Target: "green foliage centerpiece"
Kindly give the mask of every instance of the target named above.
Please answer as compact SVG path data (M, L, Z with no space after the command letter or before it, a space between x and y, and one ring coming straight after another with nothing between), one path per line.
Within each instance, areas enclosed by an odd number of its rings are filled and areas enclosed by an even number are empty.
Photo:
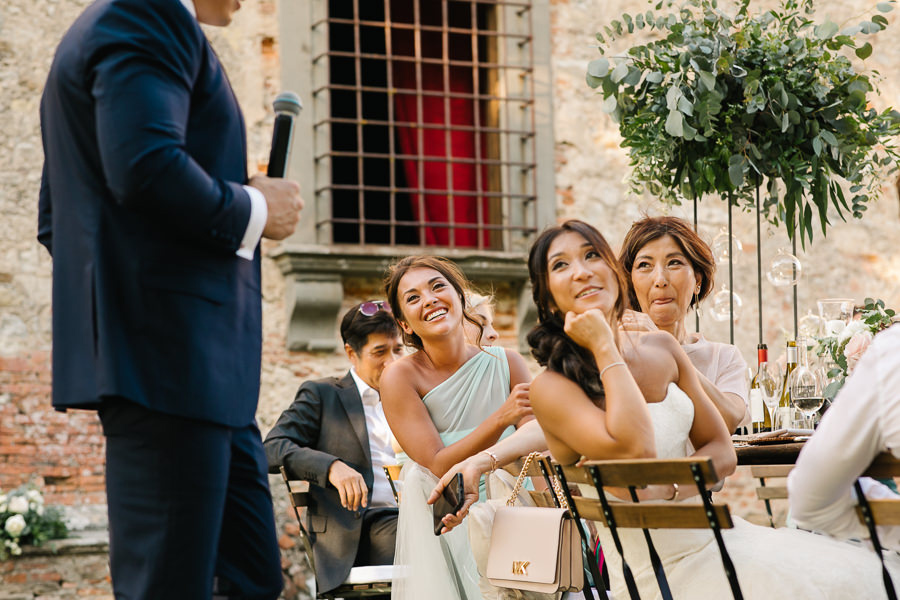
M880 13L844 29L829 20L817 25L811 20L813 0L781 0L780 8L750 16L748 0L738 0L734 16L720 9L716 0L687 0L673 9L674 0L663 0L644 14L625 14L597 34L601 54L605 54L613 41L641 30L655 30L661 37L655 41L631 47L624 56L604 57L589 62L586 83L602 92L603 108L618 124L633 165L632 184L636 191L645 189L667 202L678 204L681 198L699 199L708 194L720 194L747 208L755 205L754 192L765 180L768 193L760 209L773 225L783 221L791 238L799 227L802 243L813 240L814 207L824 236L828 222L829 203L843 220L847 212L860 219L869 200L879 194L879 172L893 166L898 157L892 137L900 132L900 113L890 109L879 112L869 105L867 95L875 90L869 76L856 70L847 54L851 53L863 60L873 53L871 43L858 44L857 36L874 34L885 28L888 20ZM872 11L890 12L894 0L879 3Z

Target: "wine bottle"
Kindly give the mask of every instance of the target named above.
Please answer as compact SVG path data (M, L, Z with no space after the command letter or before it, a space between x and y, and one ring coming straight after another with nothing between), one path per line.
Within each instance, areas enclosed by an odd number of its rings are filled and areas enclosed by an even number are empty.
M796 340L788 340L786 348L786 364L781 397L777 411L778 421L772 427L789 428L792 426L793 418L793 407L791 403L791 385L790 381L791 375L797 365L798 354Z
M757 433L771 430L772 424L769 412L764 404L762 391L760 386L760 382L763 377L762 370L764 364L768 362L767 351L767 345L763 343L758 345L758 369L751 382L749 399L750 403L751 424L753 433Z

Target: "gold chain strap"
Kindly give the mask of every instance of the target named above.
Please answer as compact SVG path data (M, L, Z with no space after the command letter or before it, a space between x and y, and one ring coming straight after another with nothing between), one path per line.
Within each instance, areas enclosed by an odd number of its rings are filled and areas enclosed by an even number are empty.
M509 498L506 503L507 506L513 506L515 503L520 492L529 467L531 463L535 458L539 459L542 455L537 452L532 452L526 457L519 475L518 476L513 490ZM568 505L560 484L557 478L551 473L549 476L553 490L560 504L561 508L568 509Z

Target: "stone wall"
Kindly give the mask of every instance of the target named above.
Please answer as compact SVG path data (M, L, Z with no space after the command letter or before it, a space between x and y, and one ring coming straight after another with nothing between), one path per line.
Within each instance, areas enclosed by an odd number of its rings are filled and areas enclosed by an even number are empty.
M103 443L95 417L90 413L54 413L50 407L49 384L51 260L35 240L37 198L42 160L38 116L39 97L54 50L63 32L89 2L85 0L5 0L0 3L0 261L0 491L34 478L45 486L48 502L65 504L83 525L103 522ZM556 180L559 219L577 217L596 223L615 246L632 221L644 213L656 214L665 210L653 198L629 196L624 181L628 173L628 160L613 122L600 110L598 97L584 83L585 64L596 56L592 33L623 12L644 11L652 6L639 0L552 0L552 37L555 96ZM893 306L900 306L900 255L894 250L898 216L897 196L893 181L886 181L884 198L871 206L864 220L836 224L827 237L799 255L804 267L800 290L801 312L814 307L815 298L830 296L880 296ZM272 125L271 100L281 90L276 0L245 0L231 28L208 30L214 47L221 56L246 114L251 168L266 161ZM272 259L263 262L264 350L259 422L265 434L305 378L339 373L347 368L343 356L287 352L285 348L286 315L283 280ZM755 230L752 215L735 213L735 230L744 250L735 272L735 288L744 300L744 310L736 329L736 342L752 365L756 340L756 307ZM896 15L890 13L891 29L873 38L874 54L865 64L882 72L881 96L874 99L876 106L900 105L900 38L894 35ZM790 294L763 282L766 341L778 352L790 323ZM296 562L296 527L286 509L281 483L273 478L279 524L293 595L301 595L306 576ZM499 289L498 325L504 345L515 347L515 297ZM723 202L708 198L700 206L701 230L710 241L727 220ZM869 2L824 0L816 3L821 13L840 23L869 9ZM345 306L378 295L378 280L348 280L345 292ZM765 264L786 241L782 231L764 231L763 254ZM706 312L701 327L713 339L728 339L727 323L714 322ZM262 249L268 254L279 245L266 241ZM754 10L772 4L768 0L753 3ZM671 212L686 215L687 206Z

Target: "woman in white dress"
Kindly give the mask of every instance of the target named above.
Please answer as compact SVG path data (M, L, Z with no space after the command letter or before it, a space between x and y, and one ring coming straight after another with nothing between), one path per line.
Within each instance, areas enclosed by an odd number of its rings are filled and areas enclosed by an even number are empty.
M597 459L685 456L687 441L697 450L693 454L710 457L720 478L733 472L737 461L723 420L704 391L685 352L671 335L661 332L619 334L618 322L623 310L624 274L599 231L578 220L545 230L530 250L529 267L540 323L528 337L536 358L547 369L531 383L532 405L554 459L568 465L582 458ZM887 597L882 587L878 559L867 549L842 543L804 531L757 527L735 517L735 528L724 532L725 543L736 569L745 599L797 598L838 599ZM704 600L732 597L710 530L652 530L674 598ZM620 530L624 551L643 599L660 597L641 531ZM601 542L606 550L614 597L627 598L619 558L606 528L600 528ZM685 501L692 491L668 486L652 486L639 492L640 500Z
M396 439L409 457L401 472L402 490L394 564L402 566L402 575L392 585L392 598L407 600L431 599L474 600L481 597L479 578L469 545L465 526L436 537L433 532L432 507L425 502L437 481L451 466L481 451L513 432L515 427L533 418L527 393L531 376L520 354L497 347L480 348L478 340L469 340L462 323L481 324L468 312L465 297L466 281L454 263L436 257L414 256L403 259L392 267L385 284L385 294L407 342L417 351L392 363L381 376L381 394L385 415Z

